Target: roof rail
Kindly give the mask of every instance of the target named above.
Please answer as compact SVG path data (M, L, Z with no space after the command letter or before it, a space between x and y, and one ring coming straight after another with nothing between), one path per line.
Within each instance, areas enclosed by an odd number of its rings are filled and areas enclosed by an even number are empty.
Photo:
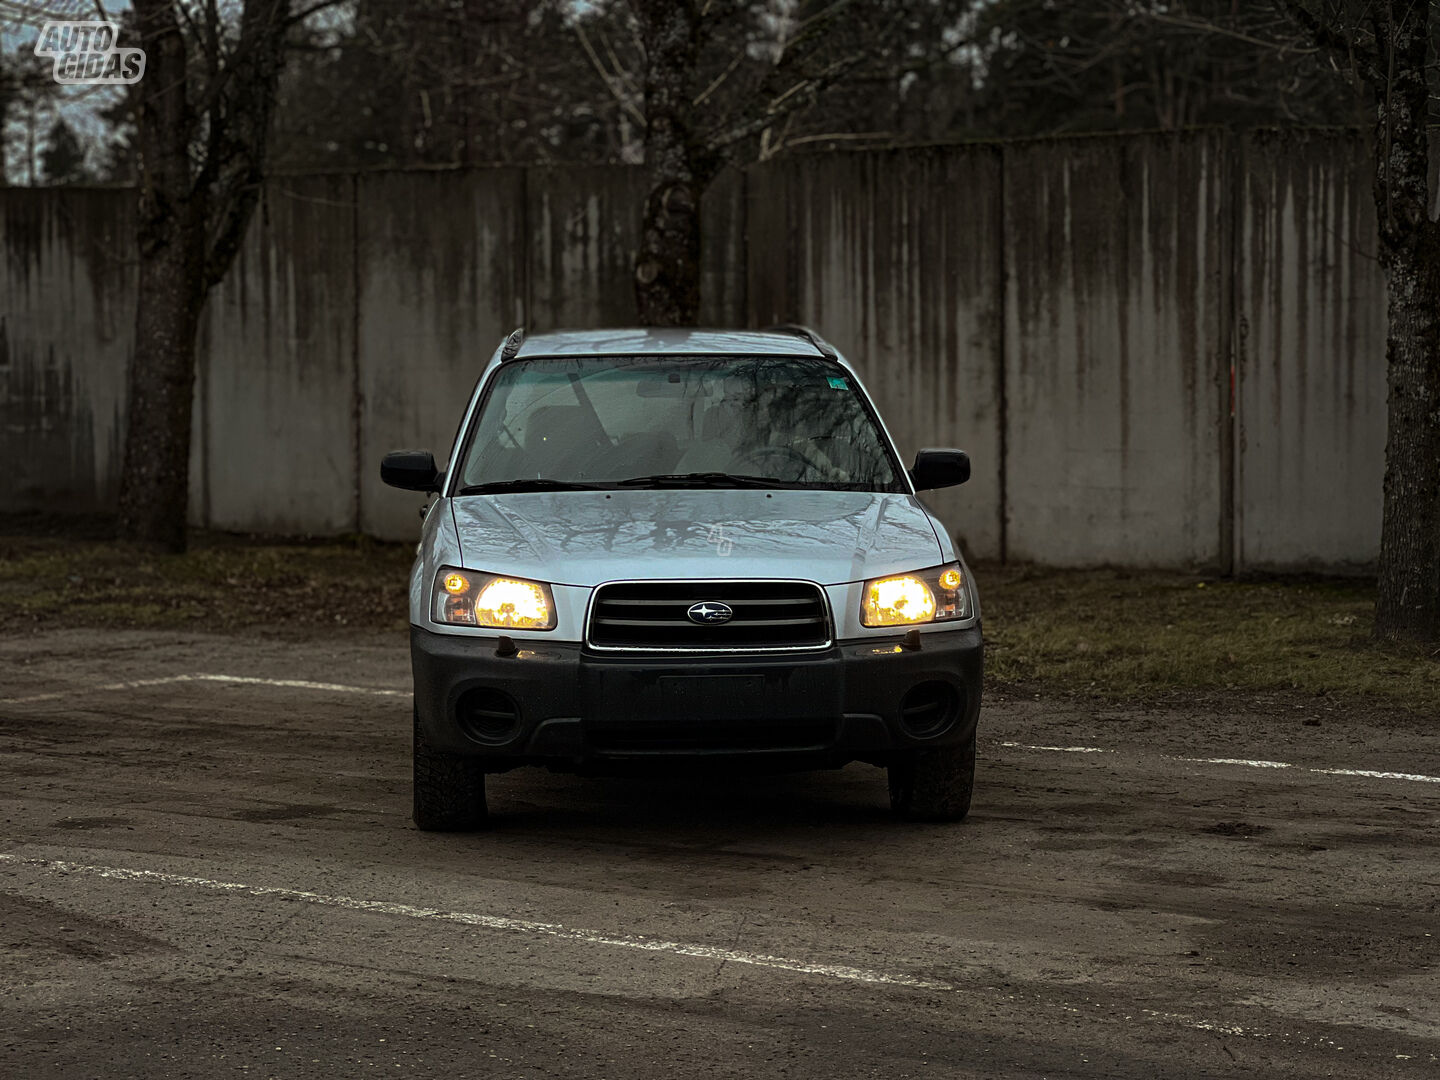
M524 327L518 327L507 336L501 350L501 362L506 362L514 359L523 343L525 336Z
M783 333L803 338L807 340L826 358L833 360L838 358L836 350L816 332L812 329L806 326L798 324L781 324L766 328L767 332Z

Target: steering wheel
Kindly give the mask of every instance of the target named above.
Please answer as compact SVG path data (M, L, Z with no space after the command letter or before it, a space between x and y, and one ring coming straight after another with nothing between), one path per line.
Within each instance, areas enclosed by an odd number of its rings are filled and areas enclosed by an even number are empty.
M760 446L747 449L738 455L737 460L742 464L753 464L761 468L767 468L766 461L777 458L783 458L799 464L799 469L794 476L787 479L798 479L799 475L807 470L813 470L817 468L816 464L798 450L785 446Z

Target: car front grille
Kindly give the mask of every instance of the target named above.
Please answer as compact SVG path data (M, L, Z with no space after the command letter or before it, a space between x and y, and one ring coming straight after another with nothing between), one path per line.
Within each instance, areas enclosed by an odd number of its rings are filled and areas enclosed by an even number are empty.
M805 581L738 581L624 582L599 585L591 609L587 639L592 648L611 651L682 652L752 652L820 650L831 644L830 624L824 592L816 585ZM726 606L734 613L728 621L710 624L694 622L687 614L692 606Z

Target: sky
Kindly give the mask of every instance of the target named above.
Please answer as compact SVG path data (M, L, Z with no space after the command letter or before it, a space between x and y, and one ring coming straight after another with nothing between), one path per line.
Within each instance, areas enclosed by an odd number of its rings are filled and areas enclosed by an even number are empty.
M40 28L48 18L67 18L93 20L106 16L115 18L131 6L122 0L34 0L27 2L0 0L0 45L8 61L19 50L29 58ZM92 165L97 163L108 128L99 117L99 112L119 98L121 91L114 87L78 87L57 87L56 108L38 109L33 119L36 135L34 151L37 157L44 146L44 137L58 117L63 117L85 144ZM28 110L18 106L13 109L6 128L4 169L7 181L13 184L30 183L29 132L32 120Z

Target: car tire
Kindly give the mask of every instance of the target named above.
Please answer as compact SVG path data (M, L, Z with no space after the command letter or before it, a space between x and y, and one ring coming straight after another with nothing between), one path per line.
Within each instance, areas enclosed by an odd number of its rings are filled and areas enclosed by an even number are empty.
M888 764L889 793L892 809L902 818L913 821L952 822L963 820L969 812L973 792L976 757L976 743L973 735L966 743L931 749L903 751Z
M446 752L431 745L426 738L416 709L414 716L413 765L413 821L420 830L440 832L476 831L486 826L488 815L485 794L485 775L482 759Z

